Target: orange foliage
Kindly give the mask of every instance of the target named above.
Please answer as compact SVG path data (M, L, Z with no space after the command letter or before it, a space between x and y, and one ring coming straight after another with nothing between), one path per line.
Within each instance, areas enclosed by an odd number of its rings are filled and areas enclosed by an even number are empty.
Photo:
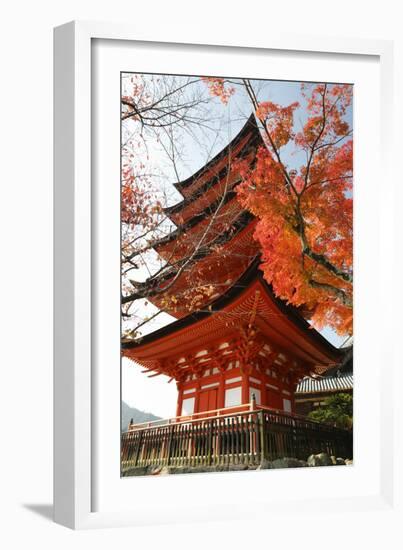
M260 120L264 120L273 141L276 147L279 148L287 144L294 136L292 131L293 125L293 119L294 111L299 107L299 103L295 102L286 107L282 107L269 101L265 102L261 102L256 110L256 115Z
M133 154L125 151L122 157L122 177L121 200L121 218L123 223L128 225L133 229L138 227L141 232L151 229L156 222L154 217L163 211L161 204L156 197L156 194L147 177L142 176L140 170L144 168L141 164L135 167L133 160ZM139 171L138 175L136 172L136 167Z
M296 102L285 108L270 102L261 103L256 110L256 114L263 126L267 147L259 148L256 164L252 167L245 162L238 163L243 180L237 189L239 202L259 219L255 235L262 248L262 268L266 280L271 284L276 295L306 312L317 329L329 325L340 334L352 334L352 227L353 223L352 172L353 146L350 129L345 116L352 97L352 87L347 85L328 86L321 84L311 87L310 95L303 86L307 107L308 117L301 131L295 135L293 131ZM289 143L293 145L295 151L305 151L306 162L297 169L289 169L281 159L280 148Z
M223 103L227 104L230 98L235 91L233 87L225 85L225 81L223 78L215 77L202 77L202 79L207 85L209 89L211 95L220 98Z

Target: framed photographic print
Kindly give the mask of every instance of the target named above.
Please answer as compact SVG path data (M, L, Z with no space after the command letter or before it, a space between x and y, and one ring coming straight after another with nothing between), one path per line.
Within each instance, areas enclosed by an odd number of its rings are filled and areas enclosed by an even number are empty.
M392 499L391 432L385 424L394 404L380 380L392 376L393 354L385 350L387 329L372 321L389 308L381 289L391 281L391 271L383 268L388 249L384 242L394 189L379 195L378 176L390 153L392 52L389 42L273 36L266 41L244 39L234 44L184 37L174 43L166 36L156 42L124 25L70 23L55 30L55 445L55 520L74 528L215 519L255 519L285 507L293 515L308 496L315 511L323 506L376 511L389 505Z
M242 470L306 465L308 460L317 465L352 463L352 321L353 85L211 77L122 73L122 187L121 191L122 273L122 396L138 407L131 410L123 400L121 475L154 475ZM142 415L138 408L141 399L144 409L160 413ZM314 326L331 331L327 340ZM154 380L145 386L140 374ZM175 381L174 393L165 385Z

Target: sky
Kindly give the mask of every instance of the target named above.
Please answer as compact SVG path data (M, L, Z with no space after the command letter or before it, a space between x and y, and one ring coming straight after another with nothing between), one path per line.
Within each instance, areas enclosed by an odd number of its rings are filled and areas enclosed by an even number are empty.
M195 125L190 134L182 132L178 135L181 145L181 158L177 161L175 171L162 146L158 141L151 142L147 149L148 161L154 165L155 172L160 174L160 184L166 195L169 204L174 204L182 198L173 186L174 182L185 179L193 174L219 152L240 130L253 111L246 93L242 87L236 87L236 91L226 106L217 98L212 99L208 94L204 83L195 83L201 94L207 93L209 98L208 111L210 129L199 128ZM175 380L168 384L168 377L162 375L151 378L141 372L142 368L123 357L122 364L122 400L129 405L165 418L175 416L177 392ZM305 101L301 93L301 84L296 82L260 80L252 81L259 100L269 100L285 106L296 101L300 102L301 106L296 117L296 130L304 123L306 118ZM143 334L154 331L175 319L166 314L160 314L151 325L144 327ZM297 167L304 162L304 158L299 157L286 147L282 151L283 160L290 166ZM336 347L341 346L346 337L339 337L329 326L320 332ZM346 117L352 127L352 109L349 109ZM157 309L151 304L147 304L147 315ZM122 83L124 94L125 81L130 75L123 75Z

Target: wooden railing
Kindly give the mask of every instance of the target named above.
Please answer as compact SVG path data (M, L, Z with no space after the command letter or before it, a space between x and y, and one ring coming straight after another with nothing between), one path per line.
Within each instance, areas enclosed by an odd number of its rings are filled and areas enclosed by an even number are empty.
M258 465L264 461L285 457L292 457L304 460L312 453L325 452L333 456L352 457L352 433L329 425L311 421L301 417L260 407L253 411L246 411L200 419L184 421L163 425L133 429L122 434L121 455L122 475L135 468L147 466L176 466L180 467L229 465Z
M139 423L130 423L127 431L130 432L134 430L180 423L186 423L191 421L204 419L208 417L228 416L235 413L249 411L264 408L268 410L276 410L274 409L270 409L257 405L255 401L250 402L252 403L248 403L234 406L195 413L173 417L166 419L161 419Z

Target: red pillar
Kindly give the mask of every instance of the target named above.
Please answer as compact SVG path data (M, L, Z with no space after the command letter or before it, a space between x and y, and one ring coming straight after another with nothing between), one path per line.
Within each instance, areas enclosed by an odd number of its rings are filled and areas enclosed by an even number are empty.
M217 403L217 408L220 409L225 407L225 382L224 373L221 373L219 380L218 396Z
M261 382L261 405L268 406L268 393L267 391L268 389L266 385L267 375L265 371L260 371L259 376L259 378Z
M177 403L176 416L181 416L182 410L183 392L183 390L178 388L178 398Z
M248 374L242 369L243 370L242 375L242 404L245 404L250 402L249 389L249 374Z
M199 378L196 382L195 405L194 403L194 413L198 413L199 412L200 394L200 388L201 384Z

